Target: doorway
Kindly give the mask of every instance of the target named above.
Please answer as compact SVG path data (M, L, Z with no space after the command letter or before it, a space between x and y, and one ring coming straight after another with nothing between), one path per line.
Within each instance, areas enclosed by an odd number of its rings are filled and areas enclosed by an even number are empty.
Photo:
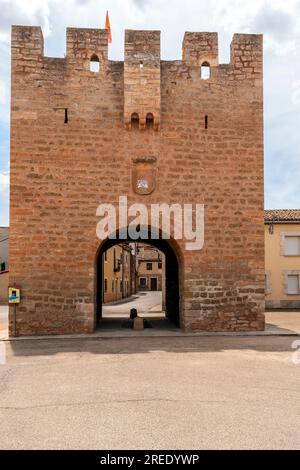
M114 285L114 299L117 299L114 304L115 317L117 318L118 311L127 311L127 318L129 317L131 304L130 303L131 299L135 301L134 308L137 303L137 309L139 314L138 300L140 296L153 295L151 292L159 294L160 291L163 314L160 318L161 322L158 322L157 318L153 319L152 313L158 315L158 310L149 311L146 316L153 325L163 325L163 319L168 324L176 327L180 327L180 299L179 266L177 256L169 241L161 238L154 240L149 237L138 242L151 247L163 253L164 263L161 258L157 260L156 266L161 272L161 281L156 277L150 277L147 282L147 276L141 275L141 278L128 279L124 282L125 259L127 256L127 263L133 263L135 266L136 260L130 254L137 242L130 240L107 239L101 246L98 251L96 261L96 281L95 285L96 307L96 322L97 328L103 328L107 323L106 307L108 302L105 301L105 291L110 285ZM118 284L120 293L116 294L116 282L109 281L104 271L105 258L107 260L109 256L106 254L110 248L115 248L115 257L113 269L120 273L121 279ZM129 301L122 296L122 290L125 285L130 287L127 297L129 297ZM119 322L115 321L115 327L119 328L122 322L120 317ZM149 293L143 291L146 289L139 289L146 284ZM154 263L152 260L152 269L154 269ZM129 247L125 249L124 244ZM121 299L116 298L120 295Z

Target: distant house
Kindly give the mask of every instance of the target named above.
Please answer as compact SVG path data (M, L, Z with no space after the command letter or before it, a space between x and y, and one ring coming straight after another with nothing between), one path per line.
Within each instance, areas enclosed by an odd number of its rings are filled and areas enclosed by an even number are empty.
M300 210L265 210L265 277L266 309L278 308L283 309L300 308Z
M138 290L143 291L159 291L163 290L163 267L165 260L164 254L156 248L150 245L139 243L137 245L137 264L138 286Z
M9 227L0 227L0 304L4 304L7 303L8 288L9 266Z

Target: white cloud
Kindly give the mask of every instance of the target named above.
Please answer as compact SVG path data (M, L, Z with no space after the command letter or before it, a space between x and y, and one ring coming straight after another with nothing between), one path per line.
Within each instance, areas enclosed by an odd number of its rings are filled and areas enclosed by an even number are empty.
M52 0L0 0L0 9L1 13L0 22L1 33L0 40L9 43L10 33L10 28L12 24L17 24L40 25L43 27L45 35L49 34L50 29L49 22L49 4Z
M300 80L294 80L292 84L292 95L291 99L293 104L295 105L299 105L300 103Z
M227 0L224 2L214 0L215 10L220 27L229 32L263 33L265 41L265 49L280 54L284 54L297 48L300 43L300 39L299 0L264 0L251 0L251 2L247 2L239 0Z
M135 5L139 8L143 10L147 5L151 3L150 0L132 0Z

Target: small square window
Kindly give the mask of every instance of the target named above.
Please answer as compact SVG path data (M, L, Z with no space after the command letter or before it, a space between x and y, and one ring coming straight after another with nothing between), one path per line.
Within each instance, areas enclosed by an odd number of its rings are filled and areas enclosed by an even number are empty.
M146 265L146 269L149 271L152 270L152 263L147 263Z

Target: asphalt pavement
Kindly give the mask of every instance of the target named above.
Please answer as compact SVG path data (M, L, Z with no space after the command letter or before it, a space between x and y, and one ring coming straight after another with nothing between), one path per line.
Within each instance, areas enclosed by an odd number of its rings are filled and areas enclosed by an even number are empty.
M0 396L0 449L185 449L300 449L300 358L293 338L274 336L270 337L176 337L49 339L0 342Z

